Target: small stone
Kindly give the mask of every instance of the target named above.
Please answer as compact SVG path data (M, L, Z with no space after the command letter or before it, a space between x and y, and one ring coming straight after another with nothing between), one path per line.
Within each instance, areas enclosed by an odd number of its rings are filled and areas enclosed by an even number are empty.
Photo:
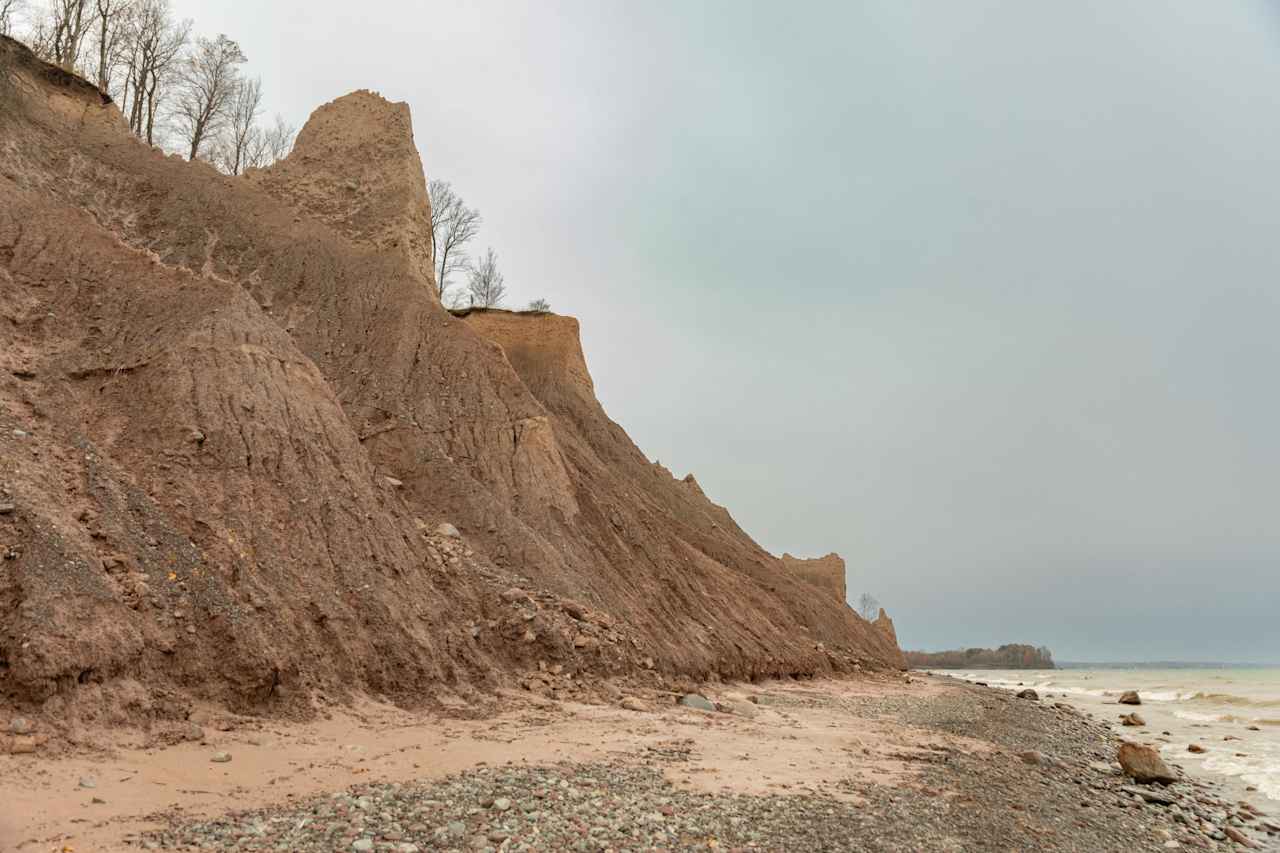
M1141 700L1137 691L1124 691L1118 699L1119 704L1136 705L1142 705Z
M576 600L570 599L565 599L560 602L561 607L566 614L579 621L587 621L587 616L588 612L586 606Z
M525 591L517 587L511 587L500 594L500 598L505 602L510 603L531 603L529 596Z
M1130 713L1120 717L1122 725L1127 726L1145 726L1146 722L1141 716L1136 713Z
M1027 750L1019 753L1019 757L1026 763L1032 765L1041 765L1045 763L1045 758L1043 754L1035 750Z
M91 777L82 777L79 781L79 787L85 789L91 789L96 788L96 781Z
M11 734L20 735L28 735L34 731L34 724L27 718L19 716L11 719L7 729Z
M16 508L14 501L0 501L0 515L9 514L14 512Z
M1017 697L1019 698L1037 701L1039 700L1039 694L1033 689L1027 688L1017 693Z
M585 634L578 634L575 638L573 643L575 648L589 651L597 648L601 645L598 639Z
M713 712L717 709L713 703L701 695L692 693L684 695L679 701L679 705L700 710Z
M1260 846L1241 831L1229 825L1224 826L1222 830L1227 837L1238 844L1248 848L1257 848Z
M391 476L384 476L383 481L392 488L397 489L401 488L404 484L403 481Z
M373 851L375 848L374 842L370 839L366 838L361 838L352 842L352 849L361 853L365 853L368 851Z
M1206 748L1198 744L1189 744L1186 750L1190 753L1197 754L1204 754L1207 750Z
M754 705L750 703L741 701L729 701L731 702L716 703L716 707L720 712L745 717L751 719L756 718L759 713Z
M219 751L212 756L210 760L216 763L226 763L231 761L232 759L231 755L227 752L223 751Z
M452 524L447 522L441 522L435 529L435 535L443 537L457 539L461 539L461 534L457 528Z
M505 797L499 797L494 800L493 805L494 809L500 812L508 811L511 807L512 803L510 799Z
M1142 788L1134 786L1123 786L1121 790L1132 795L1142 798L1146 802L1163 805L1174 805L1177 801L1176 797L1150 788Z
M37 742L35 736L17 736L12 739L10 750L11 754L31 754L36 752L37 748Z
M620 703L621 707L628 710L640 712L648 711L649 707L645 702L635 697L628 696L623 698Z

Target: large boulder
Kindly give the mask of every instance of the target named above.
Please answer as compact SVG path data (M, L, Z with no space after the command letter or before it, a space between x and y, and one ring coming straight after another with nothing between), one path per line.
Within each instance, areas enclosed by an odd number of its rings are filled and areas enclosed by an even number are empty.
M1124 742L1119 749L1117 758L1124 772L1139 783L1155 783L1167 785L1179 780L1177 774L1164 763L1157 750L1151 747L1130 742Z
M1141 700L1137 691L1127 691L1122 693L1118 700L1119 704L1134 705L1142 705Z

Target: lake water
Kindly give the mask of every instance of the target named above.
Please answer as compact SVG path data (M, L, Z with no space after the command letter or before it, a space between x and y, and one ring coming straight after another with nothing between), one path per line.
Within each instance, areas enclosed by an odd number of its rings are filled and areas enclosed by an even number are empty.
M1124 736L1160 747L1162 754L1194 774L1222 777L1241 787L1252 787L1263 797L1280 802L1280 667L1162 668L1067 668L1052 670L949 670L937 672L970 681L983 681L992 686L1009 688L1034 687L1042 698L1068 702L1112 723ZM1134 710L1148 723L1143 727L1120 727L1119 716ZM1137 689L1143 703L1138 707L1116 705L1120 693ZM1207 749L1203 755L1190 754L1186 747L1194 742Z

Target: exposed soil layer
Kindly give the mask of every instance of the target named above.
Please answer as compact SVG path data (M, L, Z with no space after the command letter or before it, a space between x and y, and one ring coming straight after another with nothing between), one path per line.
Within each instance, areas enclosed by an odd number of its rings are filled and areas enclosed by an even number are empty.
M484 313L454 318L434 296L425 183L406 107L360 91L318 109L286 161L236 179L150 148L129 134L116 108L85 81L50 69L11 40L0 46L20 68L21 103L0 124L0 730L19 717L38 723L0 746L51 751L103 723L167 729L207 705L235 712L305 717L364 695L409 706L474 707L504 683L552 693L561 679L632 673L657 684L713 676L747 679L901 667L897 645L832 597L819 595L750 539L695 483L651 464L597 404L572 319L553 315Z

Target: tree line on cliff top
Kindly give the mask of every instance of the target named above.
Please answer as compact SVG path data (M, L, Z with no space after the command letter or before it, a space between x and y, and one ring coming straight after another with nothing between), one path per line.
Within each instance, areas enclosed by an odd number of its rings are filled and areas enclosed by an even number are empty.
M248 61L238 43L222 33L212 38L195 34L191 20L177 20L167 0L47 0L42 5L28 0L0 0L0 33L24 40L40 58L93 82L116 103L131 130L144 141L207 162L233 176L249 168L266 166L289 153L295 131L279 114L271 124L262 123L263 92L260 78L246 77L241 68Z
M167 0L0 0L0 33L24 41L42 59L94 82L119 108L131 131L149 144L207 162L231 176L269 165L289 154L297 130L277 114L272 124L262 124L263 92L261 79L244 75L242 67L248 60L238 43L223 33L211 38L195 34L191 19L177 20ZM432 206L431 231L437 291L440 302L453 309L499 307L507 297L507 286L492 247L473 258L469 249L482 221L478 210L468 207L447 181L435 180L428 187ZM530 303L527 310L539 313L549 311L549 304L540 298Z

